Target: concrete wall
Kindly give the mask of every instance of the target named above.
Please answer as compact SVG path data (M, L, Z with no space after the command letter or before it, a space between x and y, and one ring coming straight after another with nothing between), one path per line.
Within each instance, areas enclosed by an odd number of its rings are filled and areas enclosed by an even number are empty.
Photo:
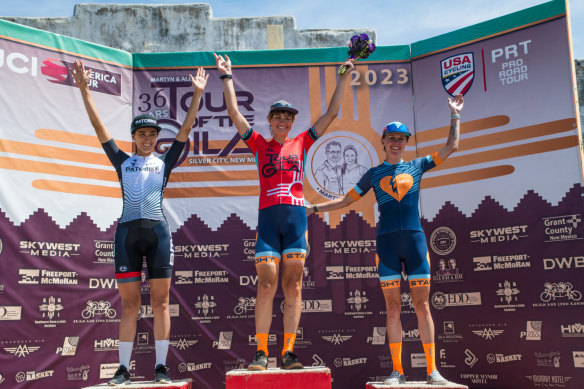
M118 4L76 4L72 18L32 18L3 16L2 19L44 30L132 52L174 52L232 50L249 50L332 47L344 46L349 38L355 33L367 33L375 42L376 34L375 29L330 30L325 29L311 30L298 30L293 16L277 16L246 18L213 18L210 4L143 5L139 4L126 5Z

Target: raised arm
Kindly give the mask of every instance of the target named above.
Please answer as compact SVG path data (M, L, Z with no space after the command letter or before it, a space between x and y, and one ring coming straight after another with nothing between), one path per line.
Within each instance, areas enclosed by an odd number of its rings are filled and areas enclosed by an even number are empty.
M343 63L350 68L338 77L334 92L325 114L316 121L313 126L318 135L322 136L332 122L338 115L347 80L352 69L354 69L354 63L355 59L349 59Z
M444 161L452 153L458 149L459 140L460 132L460 114L462 110L464 102L463 96L460 94L455 96L453 100L448 97L448 102L450 110L451 116L451 125L449 133L446 144L441 148L438 151L440 158Z
M199 68L196 74L196 78L189 74L189 75L194 91L188 111L184 121L176 137L176 140L183 142L187 141L198 111L201 97L205 88L208 76L203 68Z
M105 126L98 112L90 92L88 84L90 80L91 70L85 70L83 62L79 62L75 61L73 65L73 69L68 69L74 78L75 82L79 88L81 93L86 111L100 143L105 143L113 138Z
M243 115L239 112L232 77L231 61L227 55L223 56L213 53L216 60L217 68L222 75L221 77L223 81L224 91L228 114L241 136L249 129L250 125Z
M306 205L307 216L315 212L324 212L331 211L343 208L349 205L355 201L348 193L344 197L329 201L324 203L318 204Z

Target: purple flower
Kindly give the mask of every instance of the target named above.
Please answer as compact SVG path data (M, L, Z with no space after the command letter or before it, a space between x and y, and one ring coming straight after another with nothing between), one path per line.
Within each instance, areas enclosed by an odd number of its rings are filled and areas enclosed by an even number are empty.
M372 41L367 34L364 33L359 35L355 35L351 37L350 41L347 42L348 48L349 46L348 54L351 59L367 58L376 48L375 44ZM339 68L338 74L341 75L345 73L348 67L344 65Z

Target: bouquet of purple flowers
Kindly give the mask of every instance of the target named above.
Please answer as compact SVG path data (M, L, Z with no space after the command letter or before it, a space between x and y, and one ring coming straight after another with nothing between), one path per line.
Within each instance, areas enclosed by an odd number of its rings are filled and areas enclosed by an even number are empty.
M371 40L367 34L364 33L360 35L354 35L351 40L347 42L349 49L348 54L352 60L353 59L366 58L375 51L376 47L372 40ZM345 64L339 68L338 73L340 75L344 74L348 68Z

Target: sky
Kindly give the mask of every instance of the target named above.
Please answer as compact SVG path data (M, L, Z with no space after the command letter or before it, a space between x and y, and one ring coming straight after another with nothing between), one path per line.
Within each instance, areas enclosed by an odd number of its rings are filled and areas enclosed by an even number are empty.
M376 45L403 45L436 36L546 2L545 0L470 0L466 1L436 0L372 0L362 3L357 1L339 0L296 0L290 1L230 0L208 0L200 2L210 4L213 17L294 16L298 29L338 29L375 28L377 36ZM0 16L45 17L72 17L75 3L162 4L195 3L194 0L187 1L179 0L168 1L158 0L84 0L0 0ZM576 59L584 59L584 0L570 0L570 10L574 55Z

